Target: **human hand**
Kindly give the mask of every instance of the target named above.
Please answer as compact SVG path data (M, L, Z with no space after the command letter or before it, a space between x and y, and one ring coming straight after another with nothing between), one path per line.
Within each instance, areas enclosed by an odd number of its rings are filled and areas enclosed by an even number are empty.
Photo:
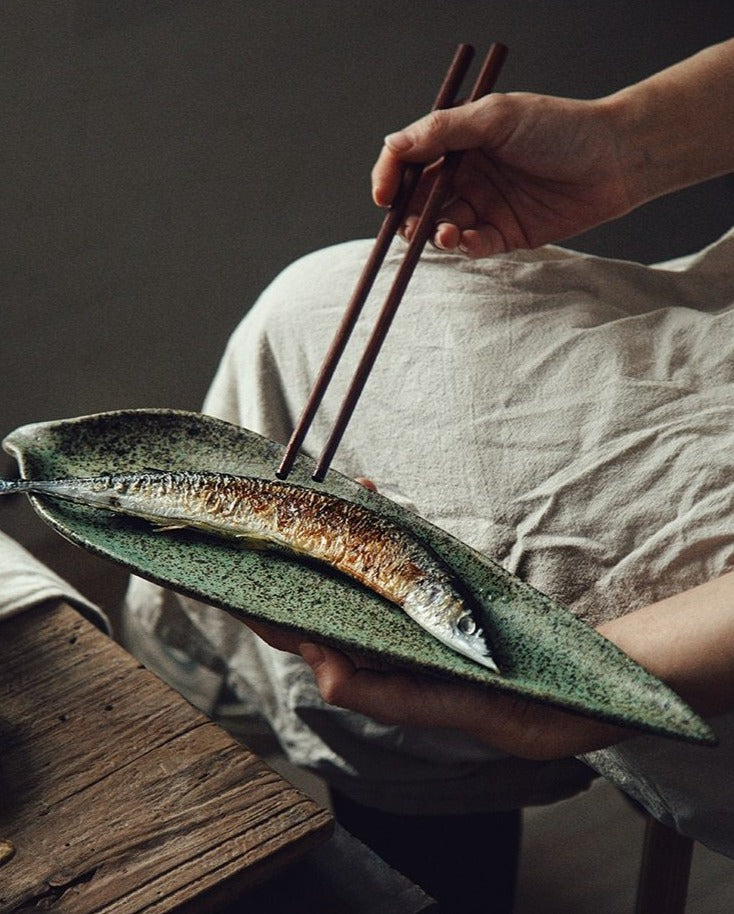
M410 239L442 155L451 150L466 150L454 181L452 197L443 210L434 237L434 244L444 250L459 250L474 258L559 241L626 213L639 203L625 163L625 153L615 117L615 106L602 100L585 101L522 93L492 95L458 107L434 112L387 138L372 173L373 196L377 205L389 206L398 190L403 162L434 162L421 179L401 234Z
M464 731L483 742L517 756L539 760L562 758L608 745L625 737L628 731L590 719L537 704L501 692L399 670L386 663L354 653L347 654L324 645L309 643L298 631L252 619L246 624L255 634L275 649L300 655L313 669L322 698L327 702L362 713L386 724L438 727L443 726ZM357 477L356 481L372 491L378 491L375 483L367 477Z
M602 748L633 735L631 731L496 690L457 681L450 681L374 663L368 658L343 654L327 646L310 644L302 634L259 623L250 623L252 628L275 648L301 654L313 670L324 701L359 712L386 724L453 728L460 730L489 745L520 757L539 760L567 757ZM731 608L734 591L734 572L606 622L598 631L679 693L699 714L712 715L731 711L734 692L734 643Z
M426 198L432 172L442 155L451 150L466 150L454 181L453 196L444 209L433 239L438 247L478 257L560 241L615 218L656 197L734 170L734 109L730 101L734 85L734 39L728 39L607 97L594 100L576 100L526 93L493 94L462 106L436 111L387 138L372 173L373 196L378 206L390 205L399 187L402 162L435 163L423 176L402 233L409 239Z
M634 735L632 731L496 690L387 667L375 668L361 657L351 657L326 646L302 642L304 638L273 631L262 633L274 646L300 653L313 670L324 701L359 712L390 725L445 727L466 732L482 742L519 757L540 760L568 757L608 746ZM731 610L734 593L734 571L612 620L599 627L599 632L670 686L700 714L711 715L731 712L734 692L734 627Z
M310 643L302 632L250 619L247 625L273 648L301 655L312 668L324 701L347 708L389 725L444 727L460 730L491 746L523 758L542 760L567 757L606 747L633 735L633 731L525 699L494 689L418 674L355 654L346 654L329 647ZM616 618L599 627L598 632L671 687L699 713L709 715L731 711L734 692L734 627L731 610L734 595L734 571ZM371 480L361 477L357 480L371 490L377 489Z
M484 743L518 757L536 760L559 759L608 746L632 735L631 731L587 717L557 709L496 690L385 667L377 669L330 647L303 642L298 650L314 672L321 695L327 703L362 713L382 724L425 727L444 727L462 731Z
M361 713L382 724L423 727L444 727L464 732L481 742L515 756L538 761L565 758L610 745L632 735L631 731L495 690L406 671L356 655L347 654L327 646L304 641L303 635L263 623L250 621L247 625L273 648L295 654L300 654L313 670L320 693L326 703Z

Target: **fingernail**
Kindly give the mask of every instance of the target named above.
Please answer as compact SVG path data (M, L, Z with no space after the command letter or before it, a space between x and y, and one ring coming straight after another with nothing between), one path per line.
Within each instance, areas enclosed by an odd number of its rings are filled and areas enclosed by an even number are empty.
M385 144L394 152L398 152L399 153L408 151L413 145L413 143L405 133L397 132L386 136L384 140Z
M355 482L357 482L366 488L373 492L377 492L377 488L374 482L370 479L366 477L359 476L355 478Z
M382 202L382 189L378 187L373 188L372 197L373 201L380 209L390 209L390 203Z
M320 664L325 658L324 651L317 645L310 643L304 643L299 646L299 650L300 654L304 660L309 666L314 667Z

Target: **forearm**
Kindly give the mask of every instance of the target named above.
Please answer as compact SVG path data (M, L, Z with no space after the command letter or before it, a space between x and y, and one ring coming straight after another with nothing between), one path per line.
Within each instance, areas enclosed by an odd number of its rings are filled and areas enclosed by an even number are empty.
M601 633L675 690L699 713L710 715L734 709L734 571L692 589L613 620L600 628Z
M637 205L677 189L734 171L734 38L708 48L677 64L602 100L602 104L618 126L619 150L629 182L629 195Z

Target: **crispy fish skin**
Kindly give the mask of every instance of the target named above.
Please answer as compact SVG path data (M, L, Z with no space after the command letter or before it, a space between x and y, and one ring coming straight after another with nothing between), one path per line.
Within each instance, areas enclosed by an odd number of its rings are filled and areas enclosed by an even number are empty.
M162 528L191 527L222 535L263 543L318 560L351 577L402 608L416 622L449 647L498 672L486 638L448 568L434 552L401 527L363 506L315 489L263 478L206 472L169 472L161 471L51 480L0 480L0 493L30 492L143 518Z

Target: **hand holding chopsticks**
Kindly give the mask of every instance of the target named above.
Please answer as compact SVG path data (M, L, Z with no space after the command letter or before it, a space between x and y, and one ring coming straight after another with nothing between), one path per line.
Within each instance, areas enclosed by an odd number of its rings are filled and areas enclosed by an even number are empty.
M424 247L433 230L440 211L447 198L462 155L460 151L448 152L435 180L404 257L392 285L313 474L314 481L323 479L342 437ZM276 475L282 479L287 477L333 374L394 235L400 227L410 198L422 171L421 166L407 166L398 198L387 215L307 402L292 435ZM460 45L433 108L450 107L469 65L473 51L468 45ZM491 91L506 57L507 49L502 44L494 44L490 49L468 100L476 100Z

